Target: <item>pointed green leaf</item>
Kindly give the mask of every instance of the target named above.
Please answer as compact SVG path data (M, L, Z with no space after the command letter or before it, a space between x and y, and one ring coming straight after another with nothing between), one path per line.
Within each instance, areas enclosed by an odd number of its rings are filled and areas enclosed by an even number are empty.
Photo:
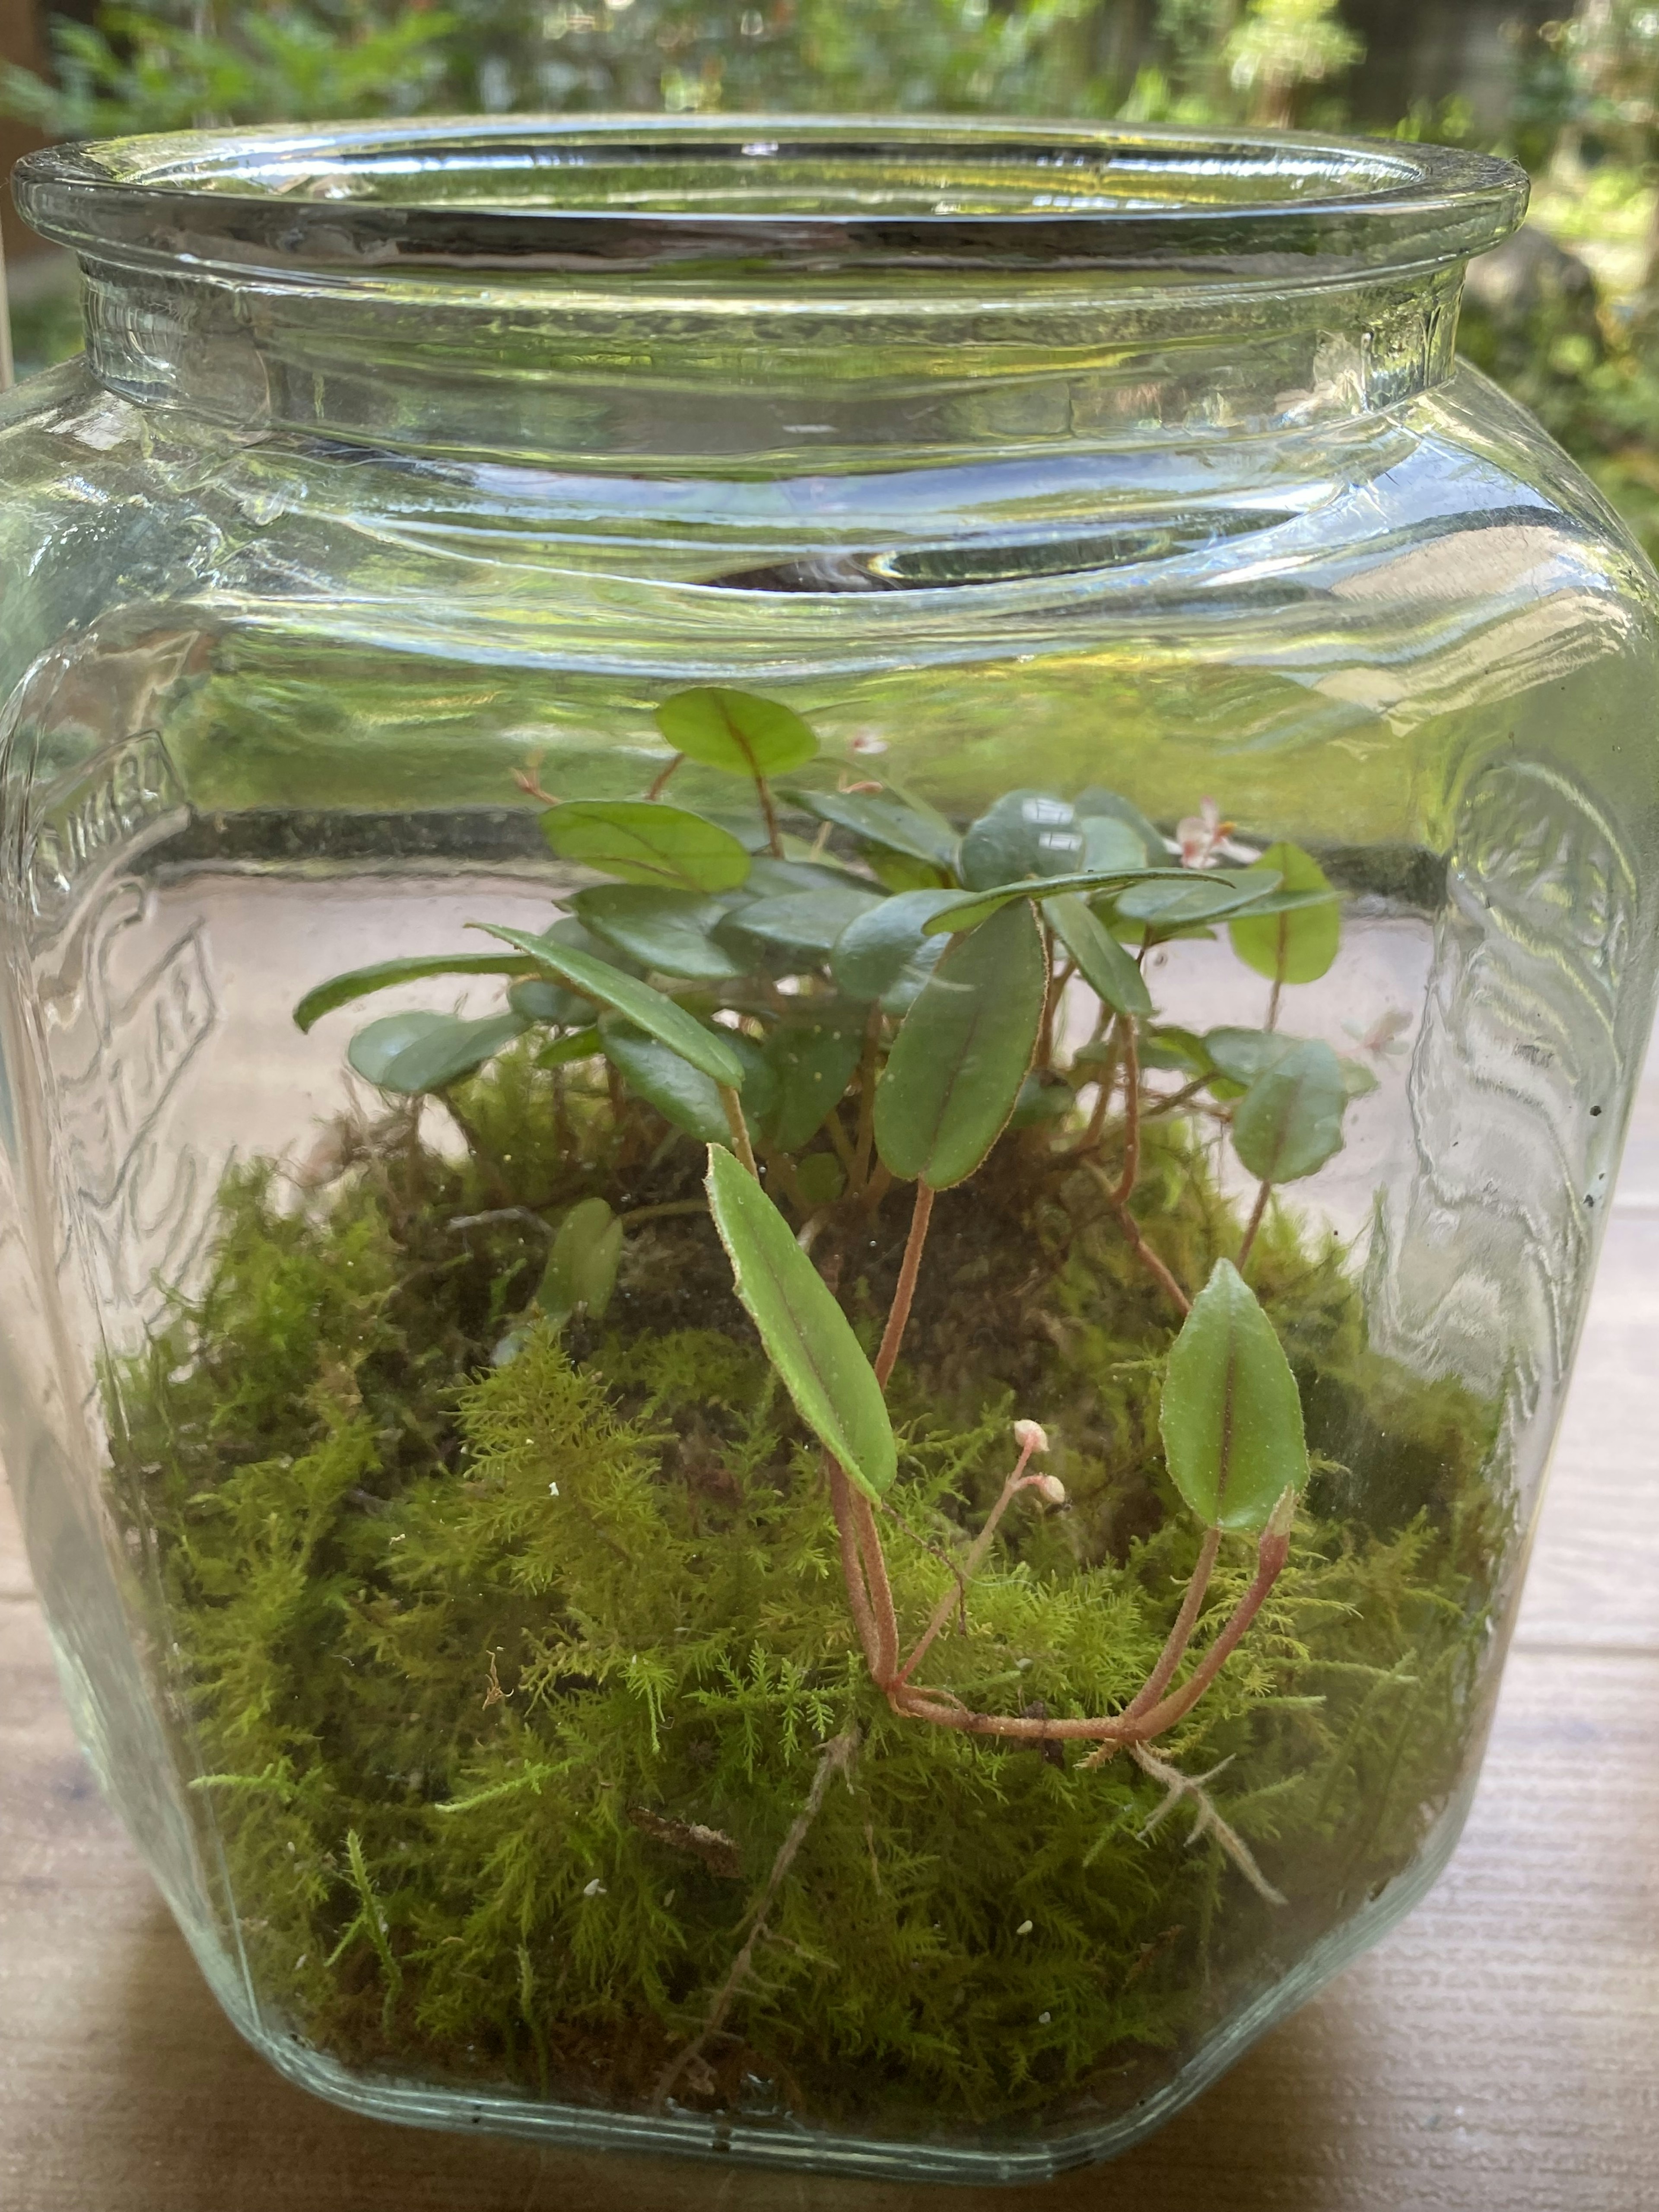
M880 1498L895 1480L896 1452L888 1411L872 1369L839 1304L769 1197L729 1152L711 1146L707 1184L714 1219L732 1263L738 1296L756 1324L769 1358L800 1415L848 1476L872 1498Z
M1232 1139L1240 1160L1251 1175L1274 1184L1306 1177L1319 1170L1344 1144L1340 1121L1349 1096L1341 1064L1330 1047L1319 1040L1300 1043L1259 1074L1233 1109Z
M1286 1489L1300 1492L1310 1471L1299 1395L1292 1372L1271 1322L1231 1262L1222 1259L1198 1295L1170 1354L1162 1398L1160 1424L1167 1464L1176 1487L1202 1524L1259 1534Z
M846 1092L859 1063L863 1038L857 1030L780 1024L768 1042L765 1054L776 1078L776 1097L769 1119L769 1139L783 1152L797 1152L811 1140Z
M918 890L951 888L951 872L945 868L895 852L877 849L870 851L866 856L870 870L883 888L892 894Z
M730 928L772 944L798 951L828 953L849 924L886 902L886 895L871 888L848 884L751 901L737 908L730 917Z
M580 1311L595 1320L604 1317L614 1289L623 1240L623 1224L605 1200L595 1196L576 1203L560 1223L536 1301L558 1327Z
M1018 788L1005 794L969 827L961 843L959 866L962 880L970 890L981 890L1030 879L1074 874L1085 866L1085 842L1070 804L1050 793Z
M743 972L740 962L712 934L727 917L729 907L724 899L638 884L602 885L580 893L572 902L577 914L596 936L655 973L700 981L726 981Z
M809 726L794 711L778 702L723 687L700 687L677 693L660 703L654 718L663 737L678 751L702 764L752 778L775 776L801 766L817 753L818 741Z
M1152 1012L1152 1001L1137 963L1106 931L1080 895L1070 894L1043 900L1043 915L1076 963L1079 973L1104 1003L1121 1014L1140 1017Z
M736 1090L742 1085L743 1061L725 1041L673 1001L648 985L572 946L562 945L498 925L471 924L531 955L538 966L587 998L617 1012L680 1054L714 1082Z
M616 1014L605 1014L599 1023L599 1040L605 1056L631 1089L676 1127L707 1144L730 1145L729 1126L716 1085L707 1074L667 1045Z
M855 1000L887 1005L891 994L902 994L905 1004L914 998L945 950L945 938L929 939L923 935L928 921L958 896L950 890L920 890L891 895L848 923L832 951L830 968L842 988Z
M851 793L794 788L782 795L823 820L844 829L866 844L949 870L954 866L959 840L945 817L906 803L888 793Z
M532 963L524 957L489 954L475 956L443 954L393 960L337 975L305 994L294 1009L293 1020L302 1031L308 1031L323 1015L360 997L410 981L445 975L522 975L532 972Z
M1118 793L1098 787L1090 787L1079 793L1072 803L1087 845L1091 847L1094 833L1091 824L1099 822L1115 822L1131 831L1140 848L1140 858L1149 865L1162 866L1170 857L1169 849L1158 830L1133 803ZM1098 865L1091 848L1090 864Z
M383 1018L356 1033L347 1049L348 1062L356 1073L381 1089L412 1097L439 1090L471 1073L523 1033L528 1024L514 1013L470 1020L440 1012L415 1012Z
M974 1174L1012 1115L1034 1055L1046 997L1048 973L1042 933L1029 900L1000 910L973 934L953 940L904 1019L876 1091L875 1133L879 1156L895 1176L945 1189Z
M1275 888L1273 870L1246 871L1175 871L1159 880L1139 883L1121 892L1115 902L1116 914L1125 921L1141 923L1150 933L1159 933L1194 924L1203 924L1252 902Z
M659 802L623 800L567 801L542 816L543 831L550 848L559 856L616 876L628 883L684 891L716 892L738 887L750 873L750 857L736 836L704 817Z
M1249 966L1267 978L1293 984L1310 983L1328 973L1338 953L1341 919L1334 889L1317 863L1298 846L1280 842L1263 854L1261 865L1264 871L1279 873L1282 894L1273 912L1242 915L1229 925L1234 952Z
M958 933L975 928L1014 901L1036 898L1046 904L1056 897L1124 889L1177 875L1191 883L1190 873L1173 866L1158 871L1143 867L1083 872L1041 882L1008 882L984 890L950 894L925 927L927 934Z

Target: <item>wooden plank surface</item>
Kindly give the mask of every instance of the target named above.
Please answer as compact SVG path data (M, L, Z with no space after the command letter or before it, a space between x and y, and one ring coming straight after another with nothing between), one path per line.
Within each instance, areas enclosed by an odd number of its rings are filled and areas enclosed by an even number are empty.
M1150 2142L1120 2162L1039 2191L920 2191L621 2156L576 2155L405 2130L343 2114L277 2079L222 2017L73 1745L3 1492L0 1496L0 2212L893 2212L915 2203L1139 2212L1650 2212L1659 2201L1659 1493L1652 1441L1659 1430L1659 1076L1651 1062L1605 1253L1480 1794L1453 1865L1419 1911Z

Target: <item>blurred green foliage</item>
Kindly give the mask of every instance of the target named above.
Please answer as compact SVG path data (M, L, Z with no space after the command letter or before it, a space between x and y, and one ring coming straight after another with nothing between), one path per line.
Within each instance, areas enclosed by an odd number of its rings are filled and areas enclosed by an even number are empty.
M225 124L436 112L595 111L983 112L1212 125L1333 127L1364 87L1364 47L1335 0L295 0L258 11L218 0L150 0L149 6L103 5L90 23L54 20L51 76L0 68L0 107L64 138ZM1659 7L1651 0L1580 0L1548 21L1525 14L1504 27L1509 98L1500 125L1483 129L1462 94L1416 102L1394 125L1399 137L1486 146L1523 161L1538 181L1533 226L1471 285L1463 321L1464 352L1534 409L1659 554ZM14 305L19 367L43 367L72 347L75 326L64 290L44 287Z

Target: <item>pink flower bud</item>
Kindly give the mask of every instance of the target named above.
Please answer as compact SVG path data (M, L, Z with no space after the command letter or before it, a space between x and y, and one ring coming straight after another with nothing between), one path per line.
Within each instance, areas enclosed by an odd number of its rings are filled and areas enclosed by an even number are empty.
M1045 1474L1037 1478L1033 1486L1038 1494L1048 1504L1059 1507L1066 1502L1066 1492L1064 1485L1056 1476Z
M1045 1430L1036 1422L1028 1419L1018 1419L1013 1425L1013 1434L1022 1450L1041 1454L1048 1451L1049 1444Z

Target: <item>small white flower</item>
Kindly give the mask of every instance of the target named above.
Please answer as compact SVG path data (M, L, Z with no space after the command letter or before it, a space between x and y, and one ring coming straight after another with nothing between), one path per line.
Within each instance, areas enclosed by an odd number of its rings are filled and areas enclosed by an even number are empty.
M1037 1454L1046 1453L1049 1449L1049 1442L1046 1431L1041 1425L1033 1420L1023 1419L1013 1423L1013 1435L1022 1450Z
M1202 799L1199 814L1183 817L1176 823L1174 846L1182 866L1195 869L1209 867L1219 857L1249 862L1259 857L1255 852L1232 841L1233 823L1222 820L1218 805L1212 797Z
M555 1481L550 1481L549 1485L549 1495L556 1498L560 1494L559 1485Z
M1358 1042L1363 1050L1376 1057L1394 1057L1403 1054L1407 1048L1399 1041L1411 1024L1412 1017L1408 1012L1397 1008L1389 1008L1364 1030L1357 1022L1346 1022L1343 1025L1347 1033Z
M1055 1476L1046 1474L1040 1477L1033 1486L1040 1498L1052 1506L1060 1507L1066 1503L1066 1492L1063 1483Z
M600 1878L595 1877L584 1887L582 1894L585 1899L591 1899L608 1893L606 1886Z
M1028 1917L1017 1929L1015 1932L1018 1936L1024 1936L1032 1932L1034 1926L1034 1922Z
M1052 2017L1051 2012L1045 2010L1038 2015L1038 2024L1046 2025L1050 2024Z

